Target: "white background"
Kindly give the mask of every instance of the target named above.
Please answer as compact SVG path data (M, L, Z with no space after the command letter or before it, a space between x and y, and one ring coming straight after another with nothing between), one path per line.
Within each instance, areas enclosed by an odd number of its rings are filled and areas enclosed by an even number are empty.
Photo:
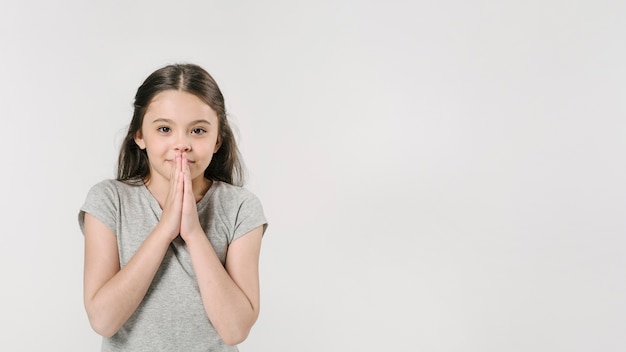
M131 116L131 105L136 88L151 71L173 62L197 62L213 74L223 90L249 173L248 187L261 198L270 223L261 257L262 313L241 351L626 351L626 186L626 2L622 1L348 1L59 1L3 1L0 7L1 224L0 291L2 351L97 351L101 340L90 328L82 305L82 239L76 216L88 189L101 179L114 177L118 148Z

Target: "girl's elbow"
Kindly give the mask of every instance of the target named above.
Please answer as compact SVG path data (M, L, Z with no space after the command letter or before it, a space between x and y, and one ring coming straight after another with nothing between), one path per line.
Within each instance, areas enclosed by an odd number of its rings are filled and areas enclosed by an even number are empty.
M111 337L117 333L118 329L114 327L113 327L109 324L105 324L94 319L90 319L90 324L93 330L98 334L104 337Z
M104 316L98 314L94 314L94 313L87 310L88 319L92 330L98 334L104 337L111 337L116 334L120 327L114 324L108 319Z
M220 324L220 327L214 325L218 334L222 340L226 345L233 346L237 345L245 341L249 334L258 317L258 311L254 311L251 315L247 317L237 321L232 321L228 324Z
M224 343L230 346L234 346L239 344L246 340L248 336L253 324L245 324L236 324L227 329L221 329L217 331L221 338Z
M225 344L230 346L234 346L239 344L243 342L247 338L249 333L249 329L244 331L243 330L235 331L220 336Z

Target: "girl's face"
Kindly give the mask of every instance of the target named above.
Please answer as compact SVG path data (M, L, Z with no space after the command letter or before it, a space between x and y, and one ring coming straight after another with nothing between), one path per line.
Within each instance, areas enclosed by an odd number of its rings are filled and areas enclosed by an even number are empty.
M217 116L210 106L191 93L175 90L168 90L159 93L153 98L148 107L144 117L141 129L135 136L135 141L139 147L146 150L150 167L150 181L167 181L170 177L176 154L186 152L188 163L193 183L204 182L204 172L211 161L213 155L220 147L218 136L219 121Z

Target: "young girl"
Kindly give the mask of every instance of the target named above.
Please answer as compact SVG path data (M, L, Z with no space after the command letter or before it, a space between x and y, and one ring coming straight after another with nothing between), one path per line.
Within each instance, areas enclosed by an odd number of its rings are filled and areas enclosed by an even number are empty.
M236 345L246 338L259 313L259 287L258 264L262 237L267 225L260 202L252 193L241 187L241 166L237 147L226 117L224 99L215 81L205 70L195 65L169 65L152 73L139 88L135 97L134 114L120 152L117 179L100 182L90 190L79 214L79 223L85 238L84 301L91 328L104 337L101 351L237 351Z

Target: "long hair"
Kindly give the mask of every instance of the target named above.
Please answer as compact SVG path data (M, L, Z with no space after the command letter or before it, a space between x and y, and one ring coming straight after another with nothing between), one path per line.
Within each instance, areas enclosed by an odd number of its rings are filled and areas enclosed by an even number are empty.
M152 73L137 90L134 103L134 113L126 136L123 140L119 156L117 172L117 180L132 184L140 184L150 176L149 162L146 151L139 148L134 139L137 133L141 128L146 111L153 98L159 93L168 90L178 90L190 93L196 96L213 109L216 113L219 121L218 136L221 146L213 156L211 161L204 173L206 179L220 181L239 186L243 186L243 169L239 152L234 136L227 119L224 98L217 84L207 71L199 66L192 64L176 64L166 66Z

